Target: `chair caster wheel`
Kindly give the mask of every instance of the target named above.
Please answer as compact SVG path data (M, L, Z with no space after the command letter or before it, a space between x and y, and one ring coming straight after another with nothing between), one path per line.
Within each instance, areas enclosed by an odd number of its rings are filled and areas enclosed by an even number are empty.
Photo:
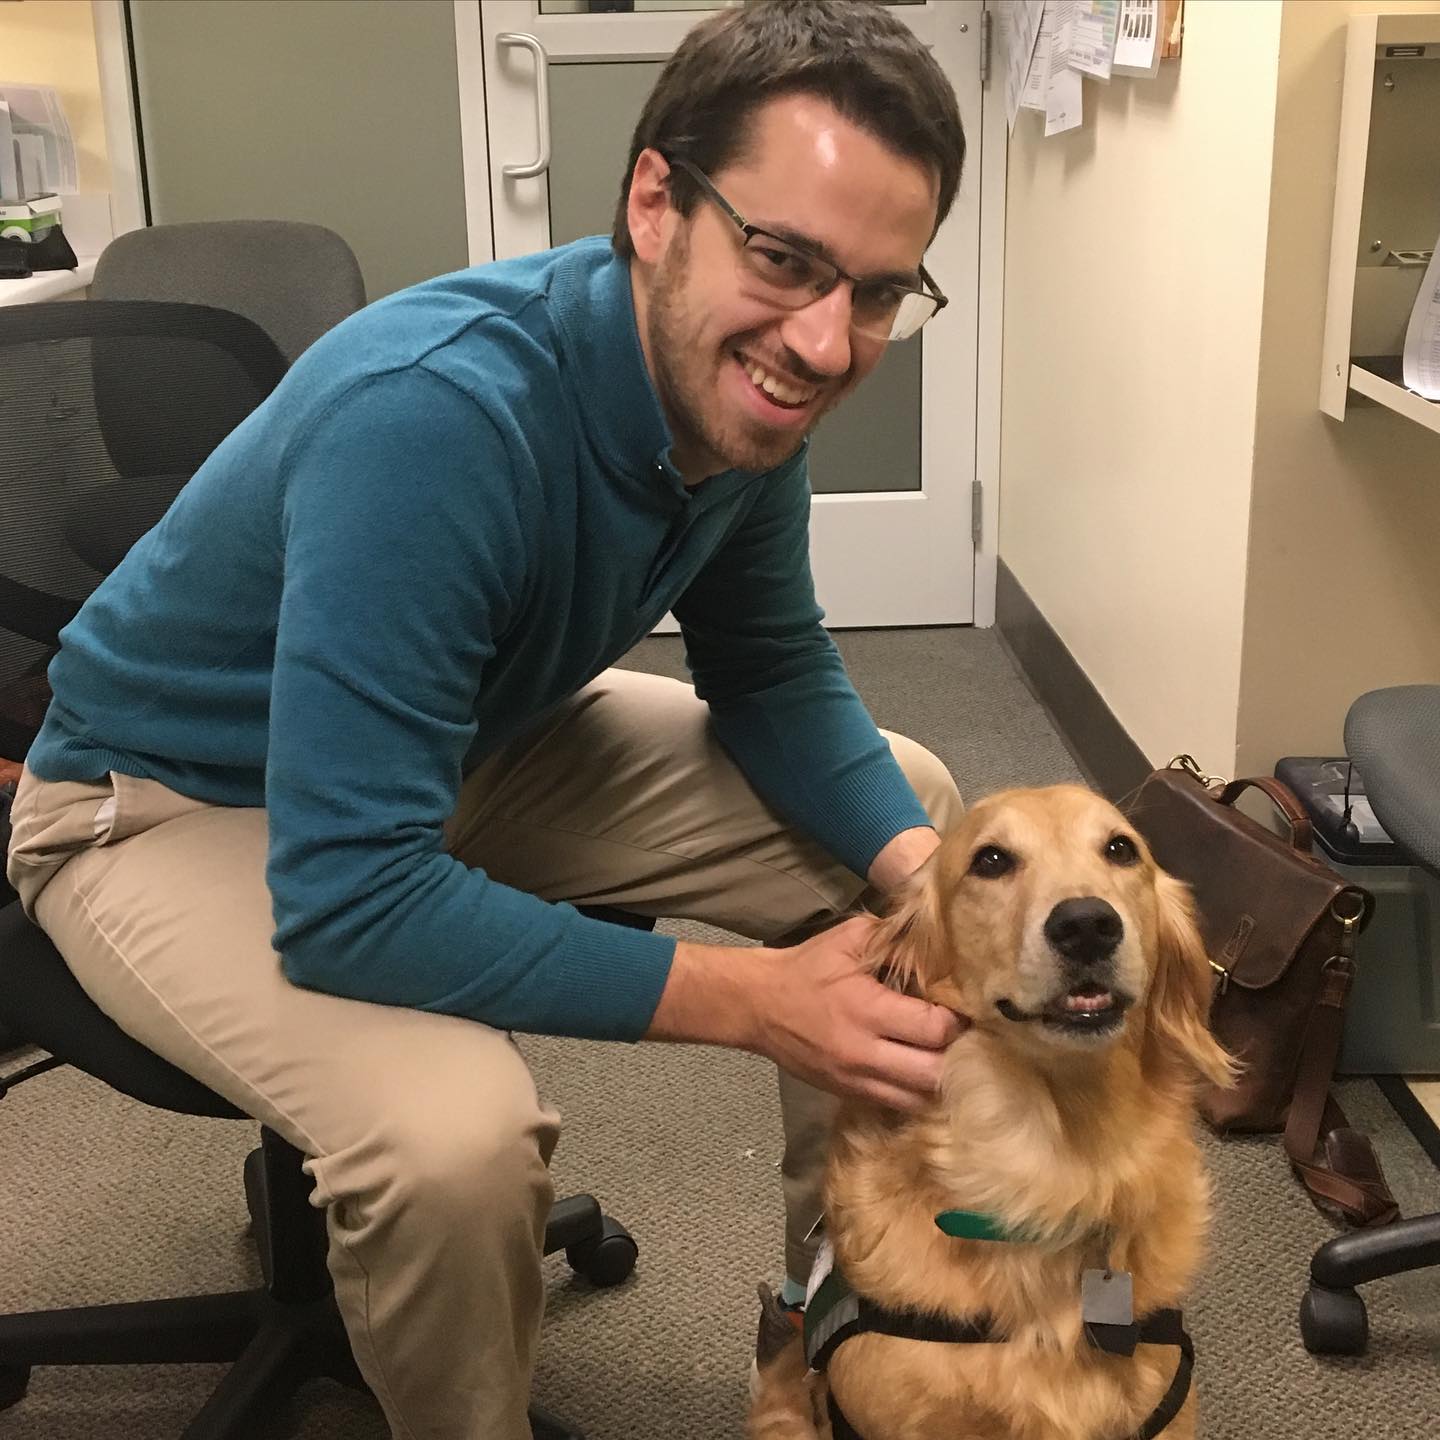
M602 1215L601 1234L596 1238L579 1242L566 1248L566 1257L572 1269L596 1286L604 1288L618 1285L632 1273L638 1254L638 1246L626 1228L611 1217Z
M21 1401L27 1389L32 1369L29 1365L12 1365L0 1364L0 1412Z
M1360 1354L1365 1350L1368 1339L1368 1320L1364 1302L1354 1289L1332 1289L1312 1283L1302 1300L1300 1310L1300 1328L1304 1346L1311 1354Z

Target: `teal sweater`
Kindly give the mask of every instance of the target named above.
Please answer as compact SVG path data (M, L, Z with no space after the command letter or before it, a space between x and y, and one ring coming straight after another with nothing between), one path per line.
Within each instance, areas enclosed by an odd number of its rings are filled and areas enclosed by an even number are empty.
M860 874L893 834L927 819L847 679L814 598L807 556L808 488L803 452L769 474L725 472L688 491L668 461L671 438L641 355L627 268L598 237L525 259L458 272L386 298L340 324L300 358L273 395L229 436L67 628L50 672L55 699L27 762L42 778L86 780L119 770L217 805L267 807L275 948L294 983L350 997L465 1015L518 1031L635 1039L646 1030L668 975L674 940L603 923L501 885L447 855L442 831L465 772L624 654L671 608L683 626L689 665L722 742L767 801Z

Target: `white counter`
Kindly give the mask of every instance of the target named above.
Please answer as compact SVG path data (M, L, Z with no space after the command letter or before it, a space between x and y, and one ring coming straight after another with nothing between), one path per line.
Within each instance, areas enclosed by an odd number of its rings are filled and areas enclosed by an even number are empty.
M79 257L78 267L74 270L43 271L23 279L0 279L0 306L15 305L40 301L49 301L68 297L81 298L93 278L97 256Z

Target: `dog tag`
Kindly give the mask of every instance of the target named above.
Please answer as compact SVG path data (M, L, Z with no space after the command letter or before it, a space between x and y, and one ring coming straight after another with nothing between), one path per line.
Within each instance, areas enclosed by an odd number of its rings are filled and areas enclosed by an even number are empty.
M1133 1278L1129 1272L1088 1269L1083 1272L1081 1289L1082 1319L1088 1325L1105 1325L1128 1326L1134 1323L1133 1296Z

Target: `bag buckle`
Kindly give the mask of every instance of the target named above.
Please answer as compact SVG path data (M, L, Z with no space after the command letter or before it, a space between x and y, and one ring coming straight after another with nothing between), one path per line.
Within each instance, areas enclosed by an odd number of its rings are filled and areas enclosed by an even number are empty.
M1360 896L1343 892L1333 899L1329 907L1331 916L1341 925L1344 934L1349 935L1358 928L1363 918L1365 910L1364 899ZM1339 908L1341 900L1355 898L1357 907L1354 913L1345 913Z
M1212 958L1208 962L1216 980L1216 993L1223 996L1227 992L1230 979L1230 972Z
M1225 777L1208 775L1200 767L1194 757L1185 752L1173 757L1166 768L1180 769L1190 774L1207 790L1222 789L1227 782Z

